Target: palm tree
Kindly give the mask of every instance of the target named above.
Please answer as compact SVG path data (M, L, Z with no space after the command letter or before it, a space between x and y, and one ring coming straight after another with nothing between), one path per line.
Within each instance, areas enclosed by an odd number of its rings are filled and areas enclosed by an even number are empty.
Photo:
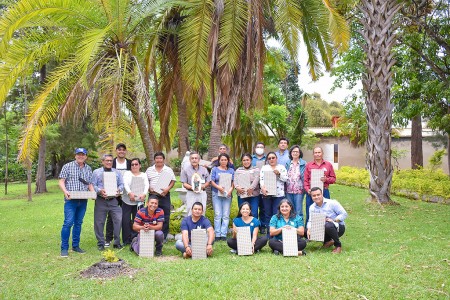
M365 63L366 71L362 81L365 94L365 101L367 109L368 135L366 144L367 148L367 166L369 170L370 177L369 190L373 200L383 203L391 203L390 194L393 172L391 160L391 126L392 118L391 89L393 81L391 69L395 62L391 51L395 41L393 19L401 7L397 0L362 0L360 8L363 13L362 23L364 28L362 33L366 43L365 47L366 59Z
M306 44L311 76L315 79L319 72L319 56L328 71L331 66L335 49L345 50L349 37L349 31L345 21L336 10L332 1L307 0L301 1L290 0L284 1L237 0L233 1L215 0L189 1L190 5L183 10L183 14L186 18L182 25L180 33L180 47L182 62L183 76L193 89L208 89L213 109L213 121L210 138L210 152L217 150L223 131L229 133L239 124L239 109L242 105L245 113L256 106L262 95L263 68L266 48L264 38L270 35L278 39L294 61L297 61L300 35ZM216 153L209 153L210 157Z
M158 25L164 22L165 13L170 7L170 1L158 0L133 1L129 0L107 0L103 1L87 0L20 0L9 8L0 18L0 58L3 63L0 67L0 81L4 83L0 88L0 105L3 101L18 77L30 75L36 65L41 66L52 60L56 61L57 67L48 74L45 84L31 105L27 117L27 125L24 131L19 158L23 159L27 151L37 149L44 128L53 121L84 117L91 113L99 128L104 129L104 135L112 142L116 130L129 128L129 123L124 121L123 115L129 111L139 131L147 158L151 161L155 142L148 85L145 81L144 63L146 56L150 56L157 42Z

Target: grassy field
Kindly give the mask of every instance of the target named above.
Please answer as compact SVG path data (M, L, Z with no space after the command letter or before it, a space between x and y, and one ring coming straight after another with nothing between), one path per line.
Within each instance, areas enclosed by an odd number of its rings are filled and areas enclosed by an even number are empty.
M320 249L320 243L309 243L306 249L307 257L289 258L272 255L267 245L261 253L248 257L239 257L230 253L225 241L214 245L215 252L212 258L200 261L183 260L170 241L163 249L164 257L152 259L139 258L126 248L117 254L132 266L141 269L136 275L108 280L81 279L79 273L101 259L101 254L96 248L96 242L93 230L93 212L94 202L90 200L82 230L81 247L88 252L84 255L70 252L69 258L60 258L60 231L63 220L63 206L62 193L58 190L56 181L48 181L49 194L34 196L33 202L26 202L26 186L22 184L10 185L6 197L2 186L0 190L0 256L2 269L0 273L0 299L96 299L100 298L121 299L157 298L162 299L429 299L450 299L450 221L450 206L413 201L397 197L393 198L401 205L384 207L366 202L367 192L361 189L337 185L332 187L331 195L342 203L349 213L346 232L342 239L343 253L339 255L331 255L330 250Z

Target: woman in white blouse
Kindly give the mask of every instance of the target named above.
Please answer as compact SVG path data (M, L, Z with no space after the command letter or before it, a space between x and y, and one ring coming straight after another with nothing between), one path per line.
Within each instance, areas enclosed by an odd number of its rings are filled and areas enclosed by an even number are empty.
M131 244L131 240L136 235L132 229L133 222L136 215L138 202L144 202L146 198L146 193L149 187L149 183L147 179L146 174L140 171L141 163L139 158L133 158L131 161L131 171L126 171L123 176L124 186L124 192L122 196L123 203L122 206L122 236L123 244L126 245Z
M272 216L277 213L279 204L285 196L284 185L288 178L287 171L285 167L277 163L277 155L273 152L269 152L266 157L266 164L261 168L260 175L260 183L262 199L265 212L263 224L267 227L267 234L269 234L269 222ZM272 172L275 178L275 183L265 176L272 175Z

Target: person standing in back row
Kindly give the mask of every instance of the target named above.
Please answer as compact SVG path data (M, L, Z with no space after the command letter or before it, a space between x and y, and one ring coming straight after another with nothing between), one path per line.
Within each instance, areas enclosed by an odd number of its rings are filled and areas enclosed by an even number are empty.
M127 146L123 143L119 143L116 147L116 158L113 159L112 168L116 169L123 176L125 171L131 171L131 160L126 158L127 152ZM113 221L111 216L108 212L107 218L106 229L106 236L105 247L109 247L110 243L113 239L113 234L114 230ZM122 207L122 199L120 195L118 198L119 207Z
M316 147L313 151L314 161L307 163L304 175L304 188L306 192L306 213L307 215L305 225L309 220L309 209L313 202L311 195L311 174L313 169L320 169L324 170L324 176L320 179L323 183L323 197L330 199L329 186L330 184L334 184L336 180L336 176L333 167L331 163L323 159L323 149L320 147Z

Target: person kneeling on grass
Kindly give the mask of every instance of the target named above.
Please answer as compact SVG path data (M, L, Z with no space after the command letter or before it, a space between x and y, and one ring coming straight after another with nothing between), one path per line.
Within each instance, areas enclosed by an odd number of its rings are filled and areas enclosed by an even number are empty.
M233 236L227 240L228 246L234 250L234 253L237 253L237 233L238 227L243 227L250 226L250 233L253 249L253 253L257 252L264 247L267 243L267 237L265 236L258 237L259 227L261 224L259 220L252 215L250 203L244 201L239 208L239 212L237 216L233 221Z
M164 236L162 230L164 219L164 211L158 207L158 199L152 198L147 201L147 206L139 210L136 215L133 226L133 230L139 233L141 229L142 230L147 231L151 230L155 230L155 235L156 249L155 256L161 256L162 252ZM140 234L134 238L131 244L131 249L139 255L139 250Z
M207 218L203 216L203 204L200 202L195 202L192 206L192 210L191 208L192 215L188 216L183 219L181 224L182 240L177 240L175 245L176 249L182 252L184 258L192 257L191 240L191 231L194 229L206 229L207 235L207 242L206 251L208 256L211 256L213 253L213 247L212 247L215 237L214 230L210 222Z
M331 252L336 253L341 253L342 247L339 237L343 235L345 231L345 225L344 221L347 216L347 212L338 201L329 199L323 197L322 190L317 187L312 187L310 194L312 199L314 203L310 206L309 210L309 214L316 213L321 213L326 215L325 232L325 237L323 247L328 248L334 245L335 249ZM307 234L308 238L310 237L311 219L309 219L307 225Z
M282 229L285 228L295 228L297 233L298 255L306 255L306 252L302 250L306 247L306 241L302 239L304 233L303 218L295 213L295 210L292 203L288 199L283 199L280 203L278 207L278 213L275 215L273 215L270 221L270 236L272 237L269 241L269 246L273 251L277 255L283 252Z

